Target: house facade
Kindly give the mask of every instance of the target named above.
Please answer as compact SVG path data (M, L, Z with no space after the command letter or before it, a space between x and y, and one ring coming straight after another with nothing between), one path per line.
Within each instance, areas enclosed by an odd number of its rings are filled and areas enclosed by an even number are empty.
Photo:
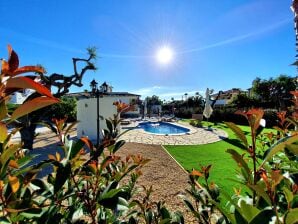
M78 93L68 94L68 96L76 97L77 101L77 119L79 122L77 126L77 135L79 138L83 136L88 136L90 140L95 141L97 136L97 99L92 93L87 92ZM116 107L113 103L119 101L129 105L134 105L133 109L125 113L134 116L140 116L140 108L136 103L139 101L140 95L128 93L129 92L113 92L109 91L101 92L100 90L98 99L99 125L99 134L102 139L102 130L107 128L106 123L106 119L111 118L117 113Z

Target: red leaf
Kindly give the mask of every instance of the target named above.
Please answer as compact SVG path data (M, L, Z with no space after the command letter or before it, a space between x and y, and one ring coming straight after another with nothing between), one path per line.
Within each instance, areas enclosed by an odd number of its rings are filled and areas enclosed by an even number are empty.
M81 137L80 140L84 142L89 148L89 149L93 150L93 145L91 141L86 137Z
M37 110L42 108L59 102L59 99L55 98L43 97L38 97L23 104L14 111L11 117L12 120L14 120L20 117Z
M38 66L24 66L19 68L18 67L15 71L14 69L13 76L14 76L24 73L32 72L41 73L45 73L45 71L42 67Z
M18 56L15 51L14 51L10 45L8 45L9 58L8 61L9 67L9 71L12 72L18 68L19 66L19 61Z
M8 174L9 183L11 187L13 193L16 193L20 187L20 183L17 177L9 175Z
M192 170L192 172L190 173L192 176L196 176L201 177L204 175L202 173L196 170Z
M1 72L2 73L4 74L9 73L9 66L8 62L3 59L2 58Z
M20 77L16 77L8 79L7 83L6 88L16 88L27 89L31 89L35 90L42 95L49 96L47 97L54 98L49 90L49 89L39 83L36 82L27 77L19 76Z

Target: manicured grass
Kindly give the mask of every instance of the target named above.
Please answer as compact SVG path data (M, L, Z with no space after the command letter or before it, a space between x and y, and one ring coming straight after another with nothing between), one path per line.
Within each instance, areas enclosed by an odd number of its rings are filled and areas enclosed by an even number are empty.
M237 164L232 158L230 154L225 151L228 149L234 149L241 153L241 154L245 152L244 150L237 147L237 143L240 144L233 132L224 124L218 124L216 125L212 125L212 128L216 128L221 129L227 132L229 137L228 139L213 143L204 145L176 146L169 145L165 146L166 150L187 170L191 170L194 168L200 171L200 167L212 164L210 176L210 181L214 181L220 187L231 195L233 194L234 188L238 188L241 186L235 182L230 180L231 178L236 179ZM239 126L244 132L248 137L251 129L247 126ZM266 129L268 130L263 130L263 132L268 132L273 129ZM204 126L207 126L206 123L203 123Z

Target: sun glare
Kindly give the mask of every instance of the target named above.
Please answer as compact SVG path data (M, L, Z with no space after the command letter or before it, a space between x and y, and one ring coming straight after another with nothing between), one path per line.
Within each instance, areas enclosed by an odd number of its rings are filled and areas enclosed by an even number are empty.
M174 54L172 49L171 48L167 46L164 46L162 47L157 50L156 57L157 61L161 64L169 64L173 59Z

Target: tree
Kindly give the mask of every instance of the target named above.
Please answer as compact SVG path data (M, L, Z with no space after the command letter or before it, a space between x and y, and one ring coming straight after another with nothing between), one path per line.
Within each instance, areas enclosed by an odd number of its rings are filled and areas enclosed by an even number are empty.
M152 111L152 106L157 105L162 105L162 101L158 96L154 95L151 97L146 97L146 99L145 99L147 103L148 112L149 116L151 115Z
M232 104L234 104L238 109L241 108L246 108L257 107L259 104L258 100L245 94L238 94L232 102Z
M185 100L187 100L188 93L183 94L185 95Z
M265 79L256 78L253 82L252 85L252 89L253 93L256 97L260 99L261 102L263 107L275 108L280 109L285 109L288 105L289 107L291 97L290 92L295 90L296 87L295 78L285 75L281 75L276 78L275 79L271 78L267 80Z
M89 57L87 58L72 58L74 72L71 76L66 76L62 74L54 73L48 76L41 72L36 73L41 77L41 83L48 88L54 87L58 90L53 95L58 98L64 95L69 92L69 88L73 85L80 87L84 86L82 85L82 79L85 73L90 70L96 70L94 63L95 58L96 60L96 52L95 48L88 48L87 50ZM45 115L48 110L44 109L42 110L38 110L23 117L18 124L21 128L20 132L22 141L24 145L24 148L33 149L33 143L35 135L35 131L37 123L41 122ZM35 92L26 99L31 100L36 98L40 96L39 92ZM77 68L80 66L80 70Z
M65 117L67 117L67 120L70 121L75 121L76 119L77 110L76 105L77 107L77 101L74 97L70 97L62 96L61 98L61 102L57 104L52 105L48 110L46 117L50 118L56 118L61 119Z

